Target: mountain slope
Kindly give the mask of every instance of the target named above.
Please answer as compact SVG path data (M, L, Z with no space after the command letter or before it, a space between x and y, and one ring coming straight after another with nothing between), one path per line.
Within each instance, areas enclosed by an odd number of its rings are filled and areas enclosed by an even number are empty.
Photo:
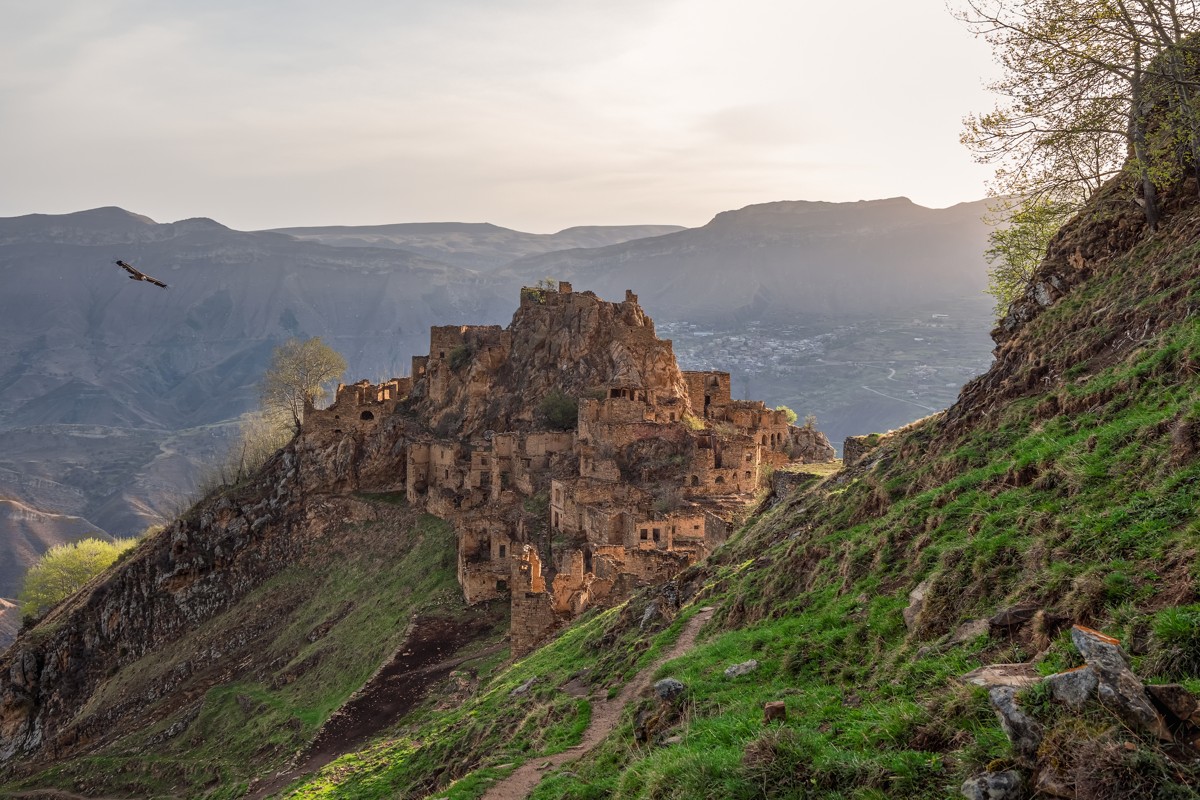
M719 214L705 226L628 243L521 258L504 270L527 281L548 275L589 286L605 297L631 287L662 319L782 319L799 315L863 317L944 309L965 300L979 302L987 283L983 259L988 227L982 222L987 202L966 203L937 211L917 206L906 198L849 203L791 201L761 204Z
M483 271L493 270L523 256L577 248L594 248L683 230L681 226L661 225L598 226L576 226L551 234L530 234L485 223L406 223L389 225L304 227L282 228L274 230L307 241L313 241L332 246L398 248L461 267Z
M1127 184L1115 182L1057 237L1033 287L997 334L997 363L965 389L955 407L892 434L866 441L864 459L833 475L780 476L775 494L714 559L616 609L589 615L526 659L508 666L488 662L441 685L453 701L428 700L372 746L346 756L286 792L292 797L479 797L497 776L578 742L591 711L590 693L610 696L669 646L703 605L718 609L694 651L657 671L685 686L682 706L640 697L597 751L544 779L534 798L948 797L980 769L1015 769L1028 784L1049 780L1072 797L1190 797L1199 785L1182 722L1176 742L1163 745L1095 702L1070 713L1036 687L1016 697L1043 733L1036 758L1011 747L984 691L960 680L975 667L1014 662L1029 675L1058 673L1082 661L1067 631L1072 623L1096 627L1123 640L1138 676L1200 689L1196 490L1200 474L1200 290L1200 209L1189 190L1175 193L1160 231L1144 230ZM240 586L256 563L253 552L285 554L337 538L380 512L314 490L362 474L395 480L383 434L358 449L326 442L320 451L289 450L253 485L209 502L141 549L133 560L33 630L0 672L41 682L49 714L60 714L80 736L57 738L58 769L40 774L33 759L8 767L16 788L63 786L90 793L145 793L158 773L196 792L212 775L156 733L194 725L183 712L155 719L158 728L114 730L101 742L68 702L75 683L13 667L70 646L69 619L156 585L154 615L178 639L187 613L210 614L218 585ZM199 734L209 760L225 752L207 732L244 724L249 714L224 692L208 693ZM0 724L7 746L30 747L23 683L9 679ZM110 685L127 685L160 659L147 648ZM87 667L86 680L105 683L118 641ZM207 617L205 637L233 636L232 613ZM788 721L764 727L763 703L783 701ZM238 796L240 778L231 775L208 787L212 796ZM138 615L126 615L116 638L138 642ZM271 596L269 584L243 595L256 604ZM247 703L272 704L267 696L246 692ZM165 687L170 676L158 671L149 686ZM756 660L740 677L724 670ZM278 665L305 662L300 651Z
M1016 694L1018 720L1035 738L1032 751L1011 744L984 690L963 680L972 669L1000 663L1032 680L1083 665L1070 626L1087 625L1119 638L1138 678L1200 690L1200 583L1196 505L1200 460L1200 278L1200 212L1193 184L1171 193L1168 217L1159 232L1146 231L1126 181L1112 183L1056 238L1034 284L997 333L997 363L965 388L955 407L878 440L862 462L830 477L799 478L800 488L778 495L710 564L610 614L587 620L483 687L460 713L430 718L335 764L288 796L311 798L410 796L480 797L490 780L570 744L543 742L511 718L499 733L508 688L533 676L544 682L543 707L565 696L571 674L609 696L705 603L719 608L699 648L656 673L683 682L686 700L681 706L643 697L599 750L545 777L533 798L860 797L942 798L957 795L964 779L986 769L1063 798L1194 797L1200 789L1194 723L1179 721L1169 743L1117 716L1113 699L1087 701L1075 712L1053 700L1045 682ZM763 705L782 701L788 721L764 726ZM752 658L757 664L737 678L724 670ZM432 763L463 763L448 776Z

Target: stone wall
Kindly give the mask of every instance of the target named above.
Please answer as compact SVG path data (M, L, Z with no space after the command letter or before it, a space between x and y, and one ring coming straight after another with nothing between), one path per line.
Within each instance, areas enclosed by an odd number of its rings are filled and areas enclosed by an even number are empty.
M303 414L302 431L306 433L321 431L331 431L339 433L359 432L364 433L374 429L382 420L393 413L400 401L408 396L412 387L412 378L395 378L380 384L372 384L365 380L350 385L340 384L336 390L334 402L326 409L317 409L306 403Z

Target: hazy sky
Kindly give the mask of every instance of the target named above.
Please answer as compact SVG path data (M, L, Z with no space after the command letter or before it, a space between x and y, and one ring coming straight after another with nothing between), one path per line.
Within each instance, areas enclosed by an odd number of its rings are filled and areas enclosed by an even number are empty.
M162 221L205 215L236 228L454 220L483 221L540 233L580 224L668 223L697 226L722 210L776 200L855 200L904 195L936 208L982 197L987 174L957 142L963 115L992 105L982 83L994 72L988 48L952 19L942 0L863 0L854 4L797 0L308 0L54 0L0 0L0 217L117 205Z

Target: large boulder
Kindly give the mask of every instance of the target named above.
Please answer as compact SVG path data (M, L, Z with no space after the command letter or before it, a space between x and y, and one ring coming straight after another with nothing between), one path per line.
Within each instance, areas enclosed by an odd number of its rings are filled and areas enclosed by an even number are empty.
M1162 716L1148 698L1144 685L1131 669L1129 658L1120 646L1119 640L1092 629L1077 625L1072 628L1072 641L1096 676L1098 682L1097 697L1101 703L1134 729L1148 732L1165 741L1171 741L1172 737Z
M989 690L989 699L998 716L1002 728L1012 744L1017 763L1024 767L1031 768L1036 765L1038 751L1044 735L1044 729L1040 724L1028 716L1019 706L1016 700L1016 688L1009 686L998 686Z
M985 772L970 778L962 784L960 792L968 800L1018 800L1024 796L1024 779L1019 772L1011 770L996 772Z

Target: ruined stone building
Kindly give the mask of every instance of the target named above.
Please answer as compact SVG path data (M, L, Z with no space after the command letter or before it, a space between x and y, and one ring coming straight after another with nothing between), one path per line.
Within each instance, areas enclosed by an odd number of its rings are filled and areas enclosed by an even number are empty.
M395 469L358 478L360 486L404 492L408 502L453 523L457 536L458 579L469 604L507 596L512 608L512 649L519 656L566 621L594 605L619 602L640 585L665 581L724 542L734 515L753 502L767 470L796 461L830 461L835 451L820 433L790 425L785 411L770 410L763 402L732 400L728 372L684 372L678 369L670 341L660 339L632 293L614 304L560 282L557 291L527 287L510 326L442 326L431 328L429 356L413 357L412 377L374 386L365 382L341 387L329 409L307 409L302 434L358 441L383 424L395 428ZM574 425L562 425L562 408L575 408Z

